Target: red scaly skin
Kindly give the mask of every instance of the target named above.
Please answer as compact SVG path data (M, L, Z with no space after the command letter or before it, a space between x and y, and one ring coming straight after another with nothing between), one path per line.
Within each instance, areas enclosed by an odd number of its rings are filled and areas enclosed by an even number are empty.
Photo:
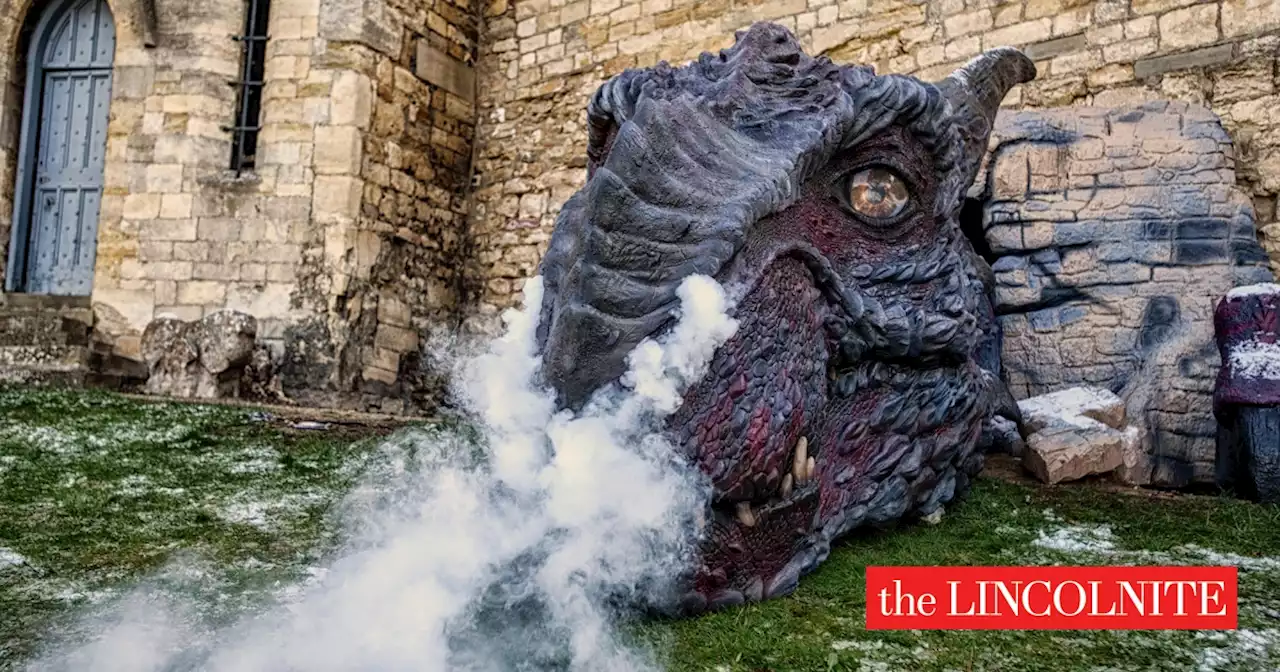
M894 232L867 231L831 197L831 183L869 155L891 151L917 165L927 165L927 153L902 129L891 129L850 156L840 157L806 186L802 198L791 207L758 223L741 256L763 259L763 272L735 309L740 329L714 356L707 376L689 390L669 425L713 486L713 510L693 588L712 609L780 594L793 588L796 571L787 566L813 545L820 530L830 539L843 533L844 515L875 504L877 492L898 488L928 494L946 473L958 448L976 442L982 421L977 405L931 405L931 395L981 396L980 372L971 360L952 367L926 366L939 374L922 383L909 361L884 370L907 372L900 380L872 382L847 397L831 393L835 344L823 322L839 309L832 305L800 254L788 252L802 247L819 253L848 281L851 268L901 261L901 249L938 245L939 223L925 215ZM887 306L904 305L927 311L953 278L946 276L930 282L885 284L857 289ZM817 465L812 480L803 485L794 477L784 497L782 480L793 472L794 450L803 436ZM872 426L876 411L888 403L902 406L883 426ZM916 192L921 213L933 212L928 189ZM903 494L895 519L917 505ZM749 502L752 511L746 522L736 510ZM917 183L929 187L928 176L917 176Z

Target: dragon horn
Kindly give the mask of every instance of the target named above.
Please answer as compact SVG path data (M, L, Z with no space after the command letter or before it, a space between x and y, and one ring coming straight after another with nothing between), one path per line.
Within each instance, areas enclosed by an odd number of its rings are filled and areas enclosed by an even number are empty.
M978 170L1001 101L1015 85L1031 81L1037 75L1035 64L1022 52L1011 47L1000 47L978 55L936 85L950 105L953 119L957 120L965 146L965 157L970 163L967 177L971 180Z

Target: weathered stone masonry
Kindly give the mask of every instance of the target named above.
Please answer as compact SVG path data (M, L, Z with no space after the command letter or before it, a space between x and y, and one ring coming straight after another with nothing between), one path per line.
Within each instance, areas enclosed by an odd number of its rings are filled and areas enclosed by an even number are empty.
M489 328L533 269L543 249L558 206L582 184L586 101L600 82L626 68L652 65L661 59L679 63L732 44L733 32L759 20L773 20L793 30L810 53L825 53L836 60L874 63L878 71L914 74L928 80L938 79L981 50L1004 45L1021 46L1038 62L1039 80L1014 90L1005 101L1010 108L1036 108L1071 105L1114 106L1151 99L1171 99L1206 104L1224 120L1238 151L1237 179L1252 197L1266 249L1280 259L1280 226L1276 226L1275 201L1280 189L1280 102L1276 78L1280 0L940 0L929 2L906 0L715 0L696 2L688 0L497 0L489 2L480 62L480 124L473 229L483 285L474 324Z
M936 81L982 50L1007 45L1022 47L1037 63L1039 78L1009 94L1005 107L1044 113L1002 117L992 141L992 168L974 188L997 274L1009 379L1015 396L1022 398L1080 384L1113 388L1148 430L1145 462L1126 467L1131 481L1174 486L1211 479L1214 440L1211 395L1215 365L1211 317L1214 301L1234 285L1268 279L1267 259L1254 237L1258 234L1274 268L1280 265L1280 230L1274 207L1280 188L1280 93L1277 89L1277 53L1280 48L1280 2L1273 0L940 0L780 0L771 2L652 0L490 2L481 58L477 172L471 227L483 285L470 325L492 331L499 311L512 303L546 247L558 208L585 180L586 101L603 80L627 68L682 62L732 44L734 31L766 19L793 29L808 51Z
M138 359L140 332L162 314L189 320L226 308L256 316L259 338L273 352L285 394L301 402L401 408L401 368L415 369L419 333L454 320L464 286L460 270L474 121L474 84L466 78L476 58L480 14L463 0L272 0L270 9L257 163L251 172L237 177L228 171L237 87L228 84L239 76L240 50L231 36L243 32L244 0L157 1L154 31L137 22L142 0L110 0L117 28L117 45L93 295L96 339L116 353ZM9 188L0 199L0 211L10 212L22 89L21 59L10 60L0 141L0 177ZM19 54L27 6L3 6L1 54Z
M232 36L243 29L244 0L110 0L118 37L93 299L97 347L137 360L141 330L162 314L190 320L227 308L256 316L259 341L271 350L281 392L295 401L394 410L424 402L431 385L418 366L424 335L465 322L472 331L490 331L539 261L559 207L584 182L585 101L602 81L626 68L688 60L731 44L734 31L764 19L792 28L809 51L874 64L880 70L937 79L981 50L1002 45L1020 46L1036 59L1041 78L1008 96L1011 109L1082 105L1110 107L1156 98L1205 104L1222 118L1234 144L1234 179L1251 200L1265 248L1280 259L1275 202L1280 189L1280 94L1277 88L1280 0L768 0L575 0L272 0L260 137L255 170L237 178L227 172L232 124L241 56ZM0 213L11 212L31 5L0 0L0 76L6 76L0 137ZM8 244L9 217L0 215L0 247Z

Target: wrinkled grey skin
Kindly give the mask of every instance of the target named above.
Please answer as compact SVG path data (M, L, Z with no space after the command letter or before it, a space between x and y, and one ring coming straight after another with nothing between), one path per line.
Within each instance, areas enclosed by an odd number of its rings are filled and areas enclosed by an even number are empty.
M990 301L991 273L960 231L958 216L965 192L977 173L999 103L1010 88L1035 76L1034 65L1016 49L989 51L936 85L807 56L786 28L759 23L738 35L735 46L687 65L627 71L605 83L589 103L588 183L563 206L541 271L546 287L539 337L544 375L564 406L577 408L624 373L626 355L642 340L662 334L673 323L677 286L692 273L715 277L735 302L740 332L717 352L706 378L690 389L668 426L672 437L709 479L714 493L701 563L681 601L690 613L784 594L826 557L832 541L857 527L930 514L964 491L983 461L976 445L983 428L998 413L1016 413L999 378L999 335ZM912 185L910 213L891 222L867 220L843 200L850 174L871 165L890 166Z

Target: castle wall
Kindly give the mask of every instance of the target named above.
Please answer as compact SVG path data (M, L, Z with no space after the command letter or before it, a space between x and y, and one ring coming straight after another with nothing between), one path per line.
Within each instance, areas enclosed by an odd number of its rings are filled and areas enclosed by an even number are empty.
M419 332L455 320L464 286L460 269L474 125L474 67L480 14L462 0L271 0L259 139L253 170L237 175L230 171L233 125L241 64L240 43L230 38L244 31L245 0L157 1L154 29L146 24L141 0L114 0L117 41L92 303L99 347L138 359L140 334L152 319L165 315L191 320L221 309L241 310L258 318L258 339L271 349L285 393L307 403L372 406L397 410L411 390L398 385L404 356L417 357ZM0 138L0 243L7 246L23 94L22 31L27 7L0 2L0 73L7 73Z
M1237 149L1236 179L1254 203L1263 243L1275 263L1280 259L1280 234L1275 205L1280 186L1280 102L1276 78L1280 3L1276 0L1091 0L944 0L933 2L894 0L774 0L770 1L606 0L491 0L486 9L486 35L481 48L477 178L472 224L480 290L472 326L491 330L501 309L512 302L544 251L557 209L585 180L585 104L599 83L626 68L649 66L663 59L678 64L731 44L734 31L761 20L777 21L795 32L809 53L824 53L838 61L872 63L878 72L912 74L935 81L984 49L1007 45L1020 46L1038 63L1039 80L1014 90L1005 101L1008 108L1036 108L1071 105L1113 106L1158 98L1205 104L1221 117Z

